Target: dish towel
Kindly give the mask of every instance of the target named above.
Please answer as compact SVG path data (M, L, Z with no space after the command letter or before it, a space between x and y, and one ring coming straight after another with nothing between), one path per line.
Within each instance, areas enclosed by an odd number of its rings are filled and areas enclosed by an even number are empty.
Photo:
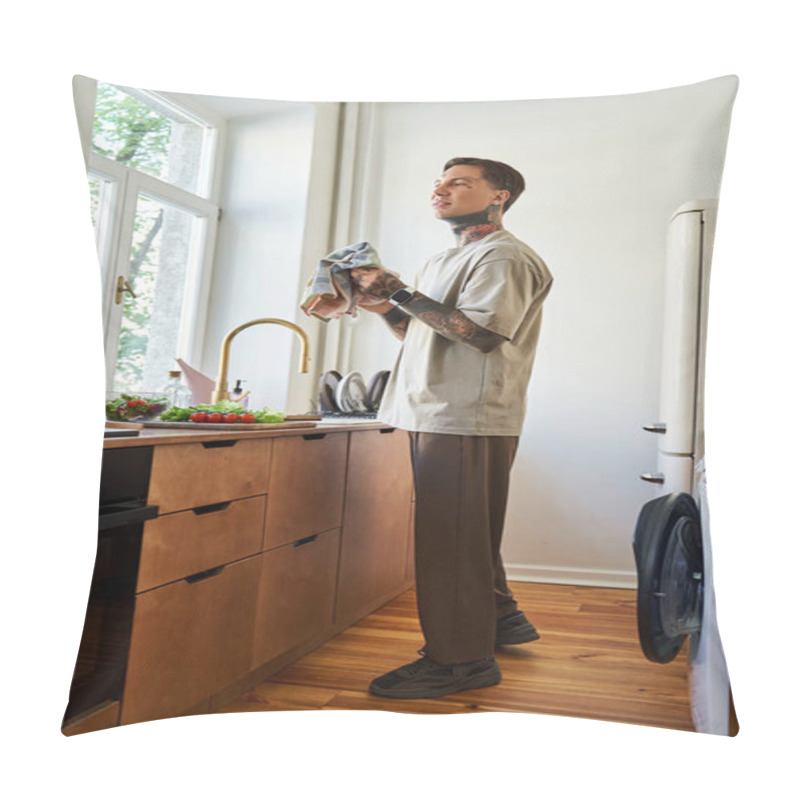
M355 317L358 299L347 270L358 267L382 267L376 250L366 241L339 249L328 255L320 261L314 274L308 281L304 298L300 306L306 315L317 317L326 323L345 314Z

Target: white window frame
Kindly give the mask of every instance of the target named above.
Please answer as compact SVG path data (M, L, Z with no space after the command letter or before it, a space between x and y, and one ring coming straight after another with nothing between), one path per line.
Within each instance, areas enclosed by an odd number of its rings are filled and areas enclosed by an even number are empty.
M208 197L189 192L156 177L142 172L90 151L87 162L88 175L113 182L114 190L107 220L108 229L105 241L98 242L98 253L103 277L102 292L104 340L107 391L111 389L116 368L117 350L122 315L115 302L116 285L119 275L127 281L137 198L141 192L159 202L170 204L203 220L204 228L198 244L202 254L193 263L188 275L182 308L177 356L191 363L198 363L201 357L220 208L219 203L226 124L224 119L185 98L165 93L146 92L137 90L136 94L143 99L149 99L157 106L166 102L180 108L213 128L209 173L203 191Z

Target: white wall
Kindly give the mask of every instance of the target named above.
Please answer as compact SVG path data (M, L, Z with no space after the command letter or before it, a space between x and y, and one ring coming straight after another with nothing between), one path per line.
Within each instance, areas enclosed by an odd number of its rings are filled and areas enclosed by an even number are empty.
M432 217L428 203L431 185L450 156L481 156L508 162L523 172L529 187L506 217L505 226L536 249L550 266L555 282L545 307L542 335L528 398L528 413L512 478L504 554L511 578L634 586L635 572L631 543L639 508L661 492L637 476L656 469L656 441L640 427L658 419L663 274L667 222L673 210L687 200L717 197L735 79L723 78L677 89L626 96L569 100L468 103L376 104L365 153L370 184L363 187L360 236L374 243L384 263L409 281L424 257L452 245L449 228ZM363 313L351 326L350 360L343 367L368 373L392 366L398 345L377 320Z
M297 311L297 291L299 276L310 267L301 263L315 118L313 105L288 102L282 109L257 117L231 120L228 126L220 220L201 363L194 365L213 378L217 378L221 342L227 332L242 323L261 317L276 317L295 322ZM258 325L239 333L232 343L228 375L229 390L238 378L245 379L244 387L252 392L251 407L267 406L285 411L290 375L296 368L294 333L279 325Z

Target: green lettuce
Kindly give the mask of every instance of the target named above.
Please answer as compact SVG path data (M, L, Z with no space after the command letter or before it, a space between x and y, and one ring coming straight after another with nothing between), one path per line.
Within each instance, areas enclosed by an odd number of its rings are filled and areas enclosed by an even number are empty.
M284 421L284 414L265 407L259 410L244 408L239 402L231 400L222 400L212 404L197 404L187 408L173 406L162 413L159 418L163 421L180 422L189 422L191 414L198 412L212 413L217 412L223 414L235 413L241 414L250 412L255 418L255 422L262 423L276 423Z

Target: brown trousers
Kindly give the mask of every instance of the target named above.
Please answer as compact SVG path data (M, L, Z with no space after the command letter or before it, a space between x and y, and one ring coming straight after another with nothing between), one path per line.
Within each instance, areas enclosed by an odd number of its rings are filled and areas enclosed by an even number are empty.
M517 604L507 585L500 550L509 484L509 476L519 437L501 436L467 436L410 432L416 498L415 521L415 559L418 611L427 655L440 664L462 663L491 656L493 652L496 619L517 610Z

